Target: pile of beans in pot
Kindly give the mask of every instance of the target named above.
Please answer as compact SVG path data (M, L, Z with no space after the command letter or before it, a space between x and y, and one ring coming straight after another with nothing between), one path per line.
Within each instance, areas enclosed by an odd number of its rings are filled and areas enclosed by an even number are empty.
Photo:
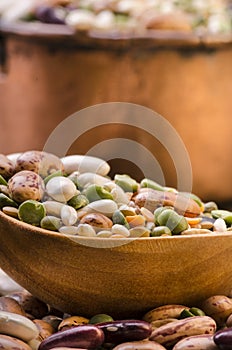
M200 35L207 33L230 33L232 28L231 23L231 8L230 3L222 0L191 0L187 1L159 0L60 0L33 0L29 1L25 0L3 0L0 3L0 14L4 21L15 21L19 20L30 21L37 21L50 24L65 24L78 31L98 31L126 33L145 35L151 30L171 30L185 32L195 32Z
M12 289L11 283L6 282L8 275L0 276L0 349L31 350L66 350L70 349L113 350L184 350L190 349L195 350L227 350L232 348L232 299L223 295L216 295L204 300L198 306L189 306L176 304L164 305L155 308L142 315L139 319L114 319L111 315L102 313L88 317L84 315L64 313L48 305L34 296L25 289L16 286Z
M113 179L108 176L110 169L109 163L99 158L81 155L72 155L60 158L53 154L41 151L28 151L20 154L0 155L0 209L6 214L24 222L48 230L58 232L62 234L82 237L105 238L121 238L154 237L180 235L208 234L232 231L232 212L218 208L215 202L204 203L198 196L191 193L179 192L173 188L162 186L151 179L145 178L139 182L128 175L122 174L116 174Z

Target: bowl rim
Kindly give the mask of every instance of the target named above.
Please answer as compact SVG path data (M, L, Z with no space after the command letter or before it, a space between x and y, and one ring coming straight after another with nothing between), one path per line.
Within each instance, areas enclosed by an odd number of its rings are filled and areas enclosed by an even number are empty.
M32 225L19 220L4 213L0 210L0 221L6 221L28 231L33 231L41 235L49 236L64 239L71 239L72 241L77 243L82 241L97 242L97 241L102 242L121 242L129 243L135 241L149 242L156 241L167 241L189 239L187 240L196 238L203 239L206 237L209 237L218 239L221 237L228 237L232 236L232 231L227 231L223 232L215 231L211 233L184 235L161 236L155 237L127 237L123 238L101 237L90 237L73 235L61 233L56 231L52 231L35 226Z
M21 21L9 22L0 19L0 32L3 36L14 35L32 39L43 40L51 42L61 41L65 42L65 46L71 46L99 48L116 49L129 49L133 47L140 48L175 47L210 48L224 47L225 46L232 45L232 32L227 34L223 34L202 33L167 30L148 30L140 34L128 30L123 31L115 30L106 31L96 30L91 30L87 32L79 32L67 25L59 24L47 24L36 21L32 22L25 22Z

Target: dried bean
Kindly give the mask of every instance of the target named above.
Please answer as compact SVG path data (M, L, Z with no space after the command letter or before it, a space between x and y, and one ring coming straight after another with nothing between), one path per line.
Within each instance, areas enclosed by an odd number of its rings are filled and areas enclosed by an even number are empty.
M47 182L46 186L46 190L49 196L55 200L59 202L63 202L65 203L68 201L76 194L77 190L75 184L69 179L62 176L56 176L58 177L54 177Z
M103 331L99 328L93 325L82 325L77 327L71 328L64 331L58 332L54 334L42 341L40 345L38 350L47 350L51 349L55 347L69 347L89 349L93 349L101 346L104 341L104 335Z
M226 326L229 327L227 328L232 327L232 312L227 319L226 322Z
M186 318L182 320L177 320L162 326L154 330L153 331L150 337L150 340L153 340L167 347L175 345L177 342L186 337L194 335L207 334L214 334L216 329L216 325L215 321L211 318L207 316L196 316L192 317Z
M169 318L178 318L183 310L189 309L187 306L175 304L170 304L172 305L167 305L161 306L151 310L144 315L143 318L144 320L148 322L152 322L157 320L161 320Z
M15 170L14 163L6 156L2 154L0 154L0 174L4 179L8 179L9 178L13 175Z
M89 319L85 318L86 317L76 316L66 317L59 325L58 328L59 331L63 330L62 331L69 328L78 326L87 324L89 323Z
M29 314L34 316L34 318L41 318L48 314L49 309L47 304L42 301L27 291L25 290L20 290L22 291L18 291L10 293L7 296L17 301L21 306L25 312Z
M218 331L215 333L213 338L215 343L218 347L219 349L224 350L231 350L232 346L232 328L226 328L228 329L223 329Z
M97 314L90 318L89 323L92 324L96 324L104 322L109 322L113 321L113 319L110 315L104 314Z
M3 296L1 297L0 298L0 309L1 311L5 311L21 315L26 316L26 314L21 305L14 299L8 296Z
M31 350L31 347L25 342L19 339L17 339L14 337L13 337L6 335L0 334L0 346L1 350L8 350L12 349L19 350Z
M165 350L165 348L161 345L160 344L153 341L145 340L143 341L134 341L130 342L122 343L113 348L113 350Z
M41 219L42 220L45 216L46 212L44 207L43 204L37 201L33 200L27 200L20 204L18 211L18 215L20 220L29 224L36 226L40 226Z
M34 319L33 322L37 327L39 331L39 334L37 338L40 342L41 341L45 339L54 333L54 331L53 327L49 323L44 320L36 319Z
M97 327L103 331L105 335L105 342L108 343L118 344L124 342L132 341L141 340L148 338L151 334L152 328L150 324L144 321L136 320L123 320L121 321L116 321L100 323L97 324Z
M226 296L221 295L217 295L208 298L202 303L201 307L206 314L216 320L217 324L220 326L224 325L229 315L232 314L232 300Z
M205 335L199 335L187 337L180 341L174 346L172 350L185 350L189 349L194 350L216 350L218 349L213 339L213 335L209 335L203 334Z
M22 203L23 202L27 200L31 200L40 201L42 198L44 194L44 184L42 178L37 174L31 171L25 170L17 173L13 176L12 176L8 182L8 186L10 197L16 202Z
M39 332L35 324L30 320L26 317L15 313L3 311L0 311L0 334L5 334L14 337L16 337L26 342L31 340L35 338L39 335Z

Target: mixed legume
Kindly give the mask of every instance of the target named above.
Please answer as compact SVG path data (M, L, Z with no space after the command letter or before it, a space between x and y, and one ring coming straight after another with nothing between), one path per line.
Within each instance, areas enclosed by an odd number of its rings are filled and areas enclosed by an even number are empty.
M95 157L75 155L65 157L61 159L50 153L37 151L29 151L18 155L0 156L0 179L2 184L0 188L0 209L6 214L29 224L67 235L108 238L126 238L151 237L217 233L230 231L232 227L232 212L226 210L218 209L216 203L212 202L205 203L196 195L189 193L179 192L175 189L163 186L150 179L143 179L140 183L126 174L116 174L112 180L108 175L110 168L108 163L101 159Z
M222 295L216 295L203 300L198 307L175 304L163 305L150 310L138 319L119 319L114 320L112 316L104 313L86 317L86 315L73 315L65 313L51 307L19 286L15 290L15 283L12 290L12 281L7 282L8 276L0 273L0 285L5 284L5 289L0 291L0 349L39 350L85 349L118 350L184 350L188 349L203 350L232 349L232 298Z
M17 20L32 21L38 21L51 24L65 24L79 31L86 31L91 30L128 32L142 34L148 30L157 29L165 30L165 29L189 32L193 31L201 34L206 32L213 33L230 33L232 28L230 2L222 0L134 0L33 0L21 0L20 2L15 0L1 0L0 7L0 13L4 21L13 21Z

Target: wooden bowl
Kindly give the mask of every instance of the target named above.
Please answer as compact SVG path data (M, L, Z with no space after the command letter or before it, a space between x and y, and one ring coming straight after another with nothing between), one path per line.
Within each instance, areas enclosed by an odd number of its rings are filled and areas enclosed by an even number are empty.
M0 256L1 266L13 279L42 300L59 309L66 312L79 315L91 316L98 313L107 313L117 318L141 316L146 311L156 306L169 303L178 303L190 305L196 305L205 298L217 294L230 295L232 284L232 233L214 233L207 235L181 236L131 239L88 238L73 240L61 234L30 226L0 212Z

